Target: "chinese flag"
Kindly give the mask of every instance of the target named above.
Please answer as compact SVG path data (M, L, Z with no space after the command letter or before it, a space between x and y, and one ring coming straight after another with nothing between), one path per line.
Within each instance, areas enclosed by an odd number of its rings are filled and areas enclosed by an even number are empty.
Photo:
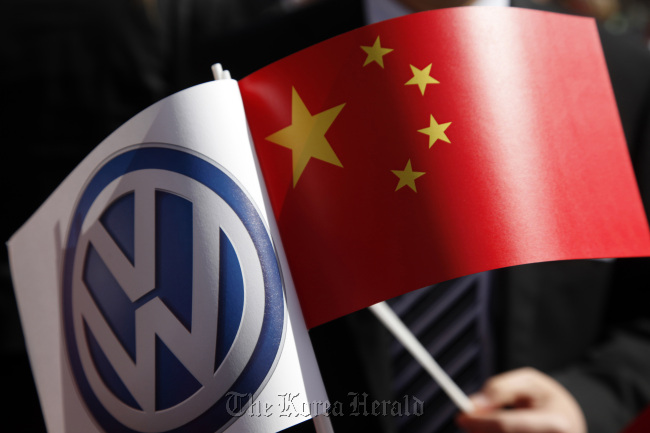
M287 57L239 81L254 143L306 321L309 328L424 285L486 270L540 261L650 255L650 234L629 159L594 20L523 9L474 7L449 9L416 14L357 29Z

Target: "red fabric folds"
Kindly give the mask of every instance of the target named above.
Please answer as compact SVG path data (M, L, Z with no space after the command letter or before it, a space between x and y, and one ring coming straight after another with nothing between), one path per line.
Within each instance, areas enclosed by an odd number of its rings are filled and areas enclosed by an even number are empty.
M307 324L309 328L424 285L490 269L541 261L650 255L650 237L593 19L520 9L475 7L449 9L416 14L360 28L287 57L239 81L253 140Z

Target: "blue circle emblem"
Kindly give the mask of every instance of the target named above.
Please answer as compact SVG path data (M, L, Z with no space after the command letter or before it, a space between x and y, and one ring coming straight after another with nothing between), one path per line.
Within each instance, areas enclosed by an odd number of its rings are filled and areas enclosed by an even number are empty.
M246 192L226 171L213 162L173 146L160 144L139 146L111 158L98 169L81 192L71 223L63 263L63 323L69 364L80 395L95 420L105 431L116 432L214 432L227 428L252 400L228 396L257 396L273 371L282 349L286 316L280 268L267 227ZM232 401L239 401L244 407L232 407Z

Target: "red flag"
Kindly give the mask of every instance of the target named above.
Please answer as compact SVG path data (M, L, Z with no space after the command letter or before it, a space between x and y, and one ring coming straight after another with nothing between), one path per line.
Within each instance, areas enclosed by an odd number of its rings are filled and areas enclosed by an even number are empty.
M411 15L358 29L296 53L239 81L255 146L307 324L311 327L405 292L440 281L485 270L533 262L585 258L650 255L650 235L628 155L595 25L591 19L512 8L454 8Z

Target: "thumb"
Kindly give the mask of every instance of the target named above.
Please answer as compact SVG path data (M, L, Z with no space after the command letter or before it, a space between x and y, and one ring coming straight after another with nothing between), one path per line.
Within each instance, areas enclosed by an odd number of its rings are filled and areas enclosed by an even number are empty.
M548 386L547 382L543 380L542 373L532 368L524 368L511 371L493 377L488 380L480 391L472 396L471 399L477 410L491 410L496 408L509 407L530 407L536 405L543 396Z

